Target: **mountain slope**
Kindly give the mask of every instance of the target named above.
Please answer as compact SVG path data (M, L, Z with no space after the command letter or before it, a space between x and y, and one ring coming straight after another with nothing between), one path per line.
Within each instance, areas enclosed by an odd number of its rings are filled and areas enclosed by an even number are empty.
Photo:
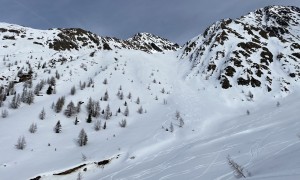
M126 40L108 37L102 37L81 29L65 29L37 30L16 25L0 23L1 52L0 75L0 179L76 179L79 173L86 179L218 179L235 179L235 173L228 164L228 156L238 164L244 168L244 175L249 179L284 179L292 180L300 178L299 153L299 122L298 118L300 101L298 81L299 75L298 69L299 9L294 7L271 6L256 11L236 20L223 20L209 27L205 33L188 42L182 49L174 43L154 35L146 33L139 33ZM86 146L78 144L79 134L83 128L88 138ZM23 150L15 148L19 137L26 139L26 145ZM62 132L58 133L54 128L59 120ZM289 91L289 96L280 99L276 94L286 95ZM32 133L32 124L37 126L36 132ZM40 115L44 109L46 114L44 119Z
M236 87L245 91L256 89L267 92L272 91L276 93L280 92L287 92L291 90L290 86L293 86L299 80L300 70L299 72L300 47L299 43L300 37L300 30L299 26L300 20L300 9L296 7L269 6L237 19L226 19L216 23L211 26L201 35L186 43L182 51L181 59L187 59L192 63L190 77L199 76L203 79L208 80L217 85L219 84L224 89Z

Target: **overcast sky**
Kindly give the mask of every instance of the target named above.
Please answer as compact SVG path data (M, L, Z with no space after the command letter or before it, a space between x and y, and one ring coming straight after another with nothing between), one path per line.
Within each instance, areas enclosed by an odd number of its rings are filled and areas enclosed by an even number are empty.
M12 23L39 29L46 29L58 27L79 27L93 32L103 36L111 36L126 39L138 32L147 32L155 34L175 42L182 44L195 36L200 34L210 25L218 20L226 18L236 18L246 14L251 11L269 5L291 5L300 7L300 0L0 0L0 22Z

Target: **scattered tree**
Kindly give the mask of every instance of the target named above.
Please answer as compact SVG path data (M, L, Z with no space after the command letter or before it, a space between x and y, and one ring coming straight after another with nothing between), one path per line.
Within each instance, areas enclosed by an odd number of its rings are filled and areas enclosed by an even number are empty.
M127 123L126 119L122 119L124 120L121 120L121 122L119 122L120 127L125 128L127 124Z
M179 119L181 116L179 111L177 110L175 113L176 120L180 120Z
M37 130L37 124L36 123L32 123L29 128L29 132L31 133L35 133Z
M90 114L94 117L98 117L100 114L100 110L101 110L99 101L95 101L91 99L93 98L90 97L86 107L89 114Z
M106 77L103 82L103 84L106 84L104 85L108 84L108 81Z
M64 105L65 101L65 97L63 96L58 99L54 108L55 112L57 113L61 112L62 109Z
M92 121L92 117L90 112L88 115L88 117L86 121L87 123L91 123Z
M132 96L130 91L127 97L129 99L131 99Z
M103 99L102 97L103 101L108 101L109 97L107 90L104 94Z
M53 88L50 84L46 92L46 94L51 95L53 92Z
M140 104L140 98L138 97L136 101L136 104Z
M3 109L1 113L1 117L4 118L6 118L8 115L8 111L5 109Z
M76 91L76 89L74 85L71 89L70 93L71 95L75 95Z
M107 126L105 121L104 124L103 129L106 129Z
M121 113L121 111L120 106L117 111L117 113Z
M43 108L39 115L39 118L42 120L44 120L46 116L46 113L44 108Z
M100 120L96 120L94 124L94 129L95 131L99 131L101 128L101 121Z
M82 156L81 157L82 161L86 161L87 160L87 156L85 154L81 153Z
M73 102L71 101L67 106L67 108L64 113L67 117L70 117L76 114L77 112L76 108Z
M184 121L182 117L180 117L179 120L179 127L183 127L184 123Z
M16 146L15 144L16 149L22 150L25 149L26 145L26 141L24 136L20 136L18 139Z
M140 114L144 113L143 112L143 109L141 105L140 107L139 107L137 112Z
M120 100L123 100L124 98L124 96L123 92L120 92L119 96L118 96Z
M79 134L77 142L79 146L83 146L87 145L88 139L88 137L84 129L82 129Z
M174 127L172 121L170 124L170 132L173 132L174 131Z
M104 113L104 117L106 120L110 119L110 118L112 114L112 112L111 112L109 104L108 104L106 108Z
M124 116L129 116L129 109L127 105L124 111Z
M60 121L58 121L54 127L54 132L57 133L61 133L62 129L61 131L62 127Z
M20 95L19 94L15 94L12 99L11 104L10 102L10 107L13 109L17 109L20 105L21 104Z

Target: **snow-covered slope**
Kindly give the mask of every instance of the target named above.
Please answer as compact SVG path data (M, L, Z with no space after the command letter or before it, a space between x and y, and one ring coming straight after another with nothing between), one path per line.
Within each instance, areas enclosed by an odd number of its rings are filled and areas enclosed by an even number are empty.
M251 91L256 91L273 92L274 95L280 93L285 94L294 89L292 88L299 79L300 71L299 72L300 47L299 43L300 37L300 9L296 7L268 6L237 19L227 19L217 22L209 27L204 33L188 42L184 45L181 58L189 60L192 63L191 72L187 75L191 78L195 76L200 76L200 78L208 80L213 84L224 89L233 88L237 88L246 92Z
M94 33L77 28L61 29L41 30L37 30L25 27L3 23L0 23L0 28L2 43L2 47L8 49L12 51L16 49L20 43L26 43L27 47L33 48L39 47L40 50L43 46L46 50L48 49L52 49L56 51L65 51L102 50L112 50L112 48L123 49L132 49L144 51L148 53L159 52L171 50L171 51L175 51L179 49L179 45L178 45L167 40L151 34L147 33L139 33L135 35L131 38L127 40L121 40L116 38L106 37L102 37L95 34Z
M292 180L300 178L299 154L300 150L300 135L298 117L299 102L298 71L299 64L297 60L299 32L299 9L294 7L281 7L273 6L262 9L236 20L225 20L212 25L204 34L191 40L180 51L178 45L160 37L146 33L139 33L127 40L99 36L80 29L64 29L38 30L4 23L0 23L0 53L2 60L0 64L0 110L0 179L77 179L79 172L83 179L217 179L235 179L234 172L228 164L227 156L244 168L243 172L247 179L285 179ZM89 138L86 146L79 146L78 139L79 133L83 128ZM26 145L22 151L15 146L19 137L25 137ZM288 89L290 95L284 98L272 97L283 90L287 94L284 88ZM54 127L59 120L61 124L61 133L54 133ZM36 133L30 133L29 129L33 122L37 127ZM65 97L65 103L59 112L60 101L61 97ZM93 108L87 109L90 99L94 101ZM44 108L46 114L44 119L39 115ZM101 122L100 130L96 131L97 122ZM119 125L126 120L126 128ZM226 77L231 88L226 88ZM238 84L242 77L245 84ZM14 103L19 96L21 103ZM92 122L88 123L90 113ZM277 61L278 52L282 53ZM250 90L254 97L248 95ZM270 93L267 86L273 89Z

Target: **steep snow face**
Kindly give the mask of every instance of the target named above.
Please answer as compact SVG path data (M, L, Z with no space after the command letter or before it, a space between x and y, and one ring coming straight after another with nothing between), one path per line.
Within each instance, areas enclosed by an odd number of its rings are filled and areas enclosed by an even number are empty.
M191 63L191 70L187 77L190 78L196 76L209 81L216 86L221 86L223 89L236 88L246 91L269 92L285 94L291 91L296 82L299 80L300 72L300 66L299 62L300 56L300 46L299 42L300 38L300 9L295 7L269 6L251 13L238 19L226 19L216 23L209 27L203 34L193 39L185 44L182 50L181 59L189 60Z

